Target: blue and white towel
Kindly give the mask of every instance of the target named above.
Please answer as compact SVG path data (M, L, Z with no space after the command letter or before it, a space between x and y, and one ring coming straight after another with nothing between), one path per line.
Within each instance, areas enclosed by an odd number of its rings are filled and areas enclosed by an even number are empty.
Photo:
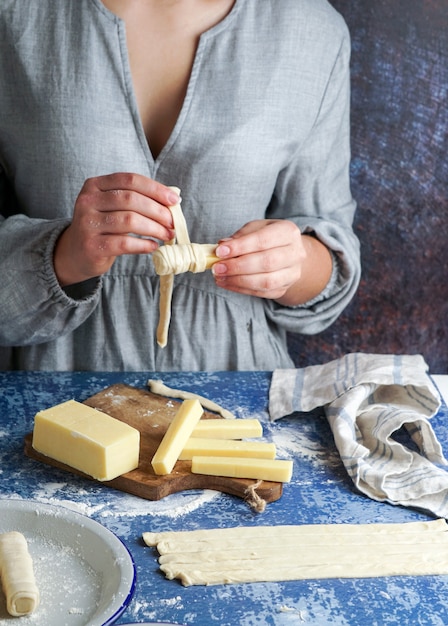
M274 370L270 389L269 410L272 421L297 411L307 412L319 407L324 407L342 462L359 491L378 501L423 509L437 516L448 518L448 472L440 466L448 464L429 421L437 412L441 404L440 396L428 373L427 365L421 355L404 355L400 356L353 353L326 364L297 369Z

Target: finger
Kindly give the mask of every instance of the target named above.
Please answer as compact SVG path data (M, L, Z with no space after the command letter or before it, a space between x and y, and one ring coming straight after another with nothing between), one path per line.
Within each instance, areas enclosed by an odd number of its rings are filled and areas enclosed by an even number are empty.
M85 218L85 223L86 229L96 231L102 235L127 235L132 234L141 237L150 237L164 241L172 239L174 235L172 229L167 227L155 220L151 220L140 212L136 211L122 211L117 209L116 211L101 211L95 214L95 219Z
M224 259L243 255L276 247L283 247L300 241L300 231L294 223L286 220L257 220L247 224L240 229L230 238L224 239L220 241L216 251L217 256Z
M91 239L87 245L94 257L108 259L124 255L150 254L158 248L158 243L154 239L136 237L131 235L114 235L102 234L97 237Z
M231 276L216 276L215 279L217 285L230 291L238 292L247 295L272 299L277 299L282 297L294 280L291 272L287 269L272 273Z
M171 188L159 182L145 176L139 174L128 172L121 172L101 176L91 180L96 185L99 190L104 191L125 190L134 191L154 200L166 206L170 206L178 203L180 199L178 194Z
M146 236L152 236L166 240L172 237L173 219L169 209L134 191L118 190L103 192L97 190L93 192L82 192L76 202L74 219L81 221L86 230L94 229L112 233L120 233L132 232Z
M240 276L261 274L266 275L290 268L293 266L296 259L293 248L289 246L283 246L262 251L226 259L225 261L219 261L213 265L212 270L215 276Z
M137 174L117 173L87 180L78 200L81 204L93 206L99 211L110 211L123 210L136 211L147 217L153 219L169 228L173 228L172 215L167 207L176 204L180 201L180 197L169 188L149 178Z

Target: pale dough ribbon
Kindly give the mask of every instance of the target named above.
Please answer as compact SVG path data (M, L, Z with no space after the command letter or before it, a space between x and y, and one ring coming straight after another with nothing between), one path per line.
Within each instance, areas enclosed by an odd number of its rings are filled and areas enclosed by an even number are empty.
M212 264L219 259L212 253L218 244L191 244L185 217L180 202L169 207L173 218L175 237L153 253L153 260L156 271L160 278L159 290L160 294L159 307L159 321L157 331L157 343L161 348L166 347L171 316L171 305L174 281L174 275L185 271L202 272L210 268ZM176 187L170 188L180 195L180 189Z
M188 531L144 532L143 539L146 545L158 548L160 569L168 579L179 579L184 586L256 582L270 582L311 579L340 578L365 578L385 576L447 575L448 571L446 552L448 545L448 528L444 518L434 521L397 524L323 524L219 528Z
M171 304L174 280L174 274L161 275L159 288L160 292L159 313L159 322L157 330L157 341L159 346L163 347L167 345L168 332L171 316ZM169 207L173 218L175 237L165 245L174 245L177 241L182 244L189 244L190 240L186 223L179 201L177 204ZM176 187L171 187L171 189L180 195L180 189Z

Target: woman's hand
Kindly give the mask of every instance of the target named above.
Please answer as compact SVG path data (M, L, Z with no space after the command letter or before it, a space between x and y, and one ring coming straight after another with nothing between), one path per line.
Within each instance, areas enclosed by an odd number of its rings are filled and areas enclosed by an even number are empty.
M173 237L173 225L171 213L167 207L178 203L178 195L166 186L144 176L130 173L115 173L86 180L76 201L71 224L61 235L56 245L54 255L54 265L56 274L61 285L65 286L83 281L104 274L112 265L118 256L128 254L145 254L153 252L158 246L157 242L150 238L166 241Z
M249 295L275 300L284 306L292 306L304 303L318 295L325 287L331 275L332 267L331 255L326 247L314 237L301 234L299 229L293 222L286 220L258 220L247 223L230 238L221 240L215 253L221 260L212 267L217 285L229 290Z

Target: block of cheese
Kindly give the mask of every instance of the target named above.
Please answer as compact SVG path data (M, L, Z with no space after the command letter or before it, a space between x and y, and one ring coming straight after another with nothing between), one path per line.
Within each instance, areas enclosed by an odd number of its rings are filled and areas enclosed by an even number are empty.
M102 412L74 400L70 400L37 413L34 422L32 446L38 452L83 472L99 481L109 481L138 467L139 457L140 434L138 430Z
M169 426L158 448L151 461L155 474L160 475L169 474L173 469L175 464L178 459L181 452L191 435L194 428L199 421L203 413L203 409L200 403L197 399L188 399L183 401L180 407Z
M274 443L251 441L232 440L190 437L179 456L179 460L191 460L193 456L228 456L261 458L274 459L276 454L276 447Z
M236 419L232 420L216 419L206 419L200 421L194 429L192 433L193 437L207 438L228 439L258 438L262 436L262 427L259 419Z
M291 481L293 464L291 460L279 460L233 457L195 456L192 459L192 466L191 471L194 473L218 476L223 476L237 478L250 478L260 480L283 482L287 482Z

